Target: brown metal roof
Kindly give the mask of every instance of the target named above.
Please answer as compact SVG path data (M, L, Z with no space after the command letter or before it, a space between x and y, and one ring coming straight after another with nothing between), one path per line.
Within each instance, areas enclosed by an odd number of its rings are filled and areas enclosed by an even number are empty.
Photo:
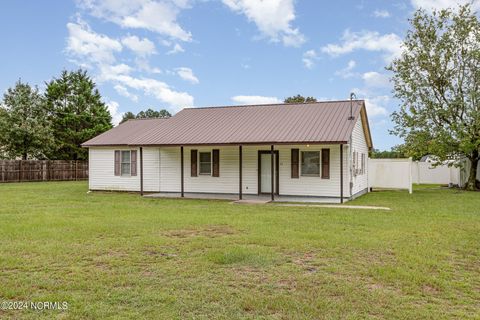
M138 137L142 136L146 132L154 128L159 126L167 120L163 118L159 118L155 119L132 119L125 122L89 140L82 144L82 146L93 146L126 145L131 145Z
M353 102L353 113L355 121L348 120L350 113L350 100L295 104L284 104L197 108L185 108L170 119L164 119L129 121L95 138L84 143L83 146L119 145L152 146L251 144L324 143L347 143L349 139L356 121L361 113L366 117L364 100L357 100ZM368 134L367 141L371 141L367 125L366 131Z

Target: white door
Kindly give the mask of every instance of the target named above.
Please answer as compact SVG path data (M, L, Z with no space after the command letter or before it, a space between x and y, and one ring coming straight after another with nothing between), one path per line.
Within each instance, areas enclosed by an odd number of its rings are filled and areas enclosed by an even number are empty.
M271 193L271 156L272 155L263 153L259 156L261 156L261 172L260 176L261 184L261 193ZM274 164L275 166L276 158L275 160L276 155L274 155ZM276 183L274 183L274 188L276 188Z

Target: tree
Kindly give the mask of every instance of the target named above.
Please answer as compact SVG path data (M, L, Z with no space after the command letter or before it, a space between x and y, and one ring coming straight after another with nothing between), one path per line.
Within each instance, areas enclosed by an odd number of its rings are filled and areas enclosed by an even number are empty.
M122 120L120 123L122 123L130 119L138 119L159 118L167 118L171 117L171 114L165 109L161 109L160 111L156 111L150 108L144 111L140 111L137 115L135 115L131 112L127 112L123 115Z
M32 88L28 83L23 83L19 80L12 89L10 87L4 95L2 104L0 108L0 157L14 158L20 157L24 160L31 158L44 158L49 148L52 144L52 134L46 112L44 108L44 101L37 88Z
M406 157L404 153L401 150L400 146L396 146L392 148L390 149L392 150L385 150L381 151L377 149L373 149L369 154L370 158L384 159L385 158L404 158Z
M69 160L82 160L87 158L87 151L79 145L84 142L112 128L111 116L105 104L101 101L101 96L92 79L87 75L86 71L80 70L72 72L64 71L59 78L55 78L47 84L45 95L47 108L49 112L55 139L55 148L49 156L51 158Z
M391 114L395 125L392 132L405 139L407 151L414 154L435 154L440 162L450 159L468 158L472 164L466 189L475 190L476 173L480 151L480 24L476 15L472 13L469 4L454 10L450 9L438 11L429 14L423 10L418 10L410 21L412 25L405 38L401 57L395 59L387 69L393 71L394 93L401 102L400 110Z
M131 113L133 112L127 111L129 112L124 113L122 117L122 121L121 119L120 124L127 121L131 119L135 119L136 118L135 114Z
M317 99L313 97L304 97L298 94L298 95L285 98L284 103L308 103L317 102Z

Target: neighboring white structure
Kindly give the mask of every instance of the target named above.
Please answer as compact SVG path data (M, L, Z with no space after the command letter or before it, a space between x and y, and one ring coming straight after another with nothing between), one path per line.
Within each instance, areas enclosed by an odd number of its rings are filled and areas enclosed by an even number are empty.
M364 100L352 101L352 120L350 113L350 101L321 102L317 103L227 107L199 108L185 109L168 119L131 120L83 144L89 148L89 190L113 190L170 193L193 193L238 194L240 198L245 194L263 194L287 196L329 198L336 202L354 198L368 191L368 151L372 146Z

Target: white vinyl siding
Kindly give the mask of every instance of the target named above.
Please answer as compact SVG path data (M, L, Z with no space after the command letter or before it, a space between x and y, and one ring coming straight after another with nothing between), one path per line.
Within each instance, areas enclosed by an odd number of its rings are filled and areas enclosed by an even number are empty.
M353 158L350 169L348 170L352 175L352 180L353 184L352 191L352 196L359 192L368 189L368 147L366 142L365 135L362 123L360 116L356 121L354 129L352 133L352 148L350 156Z
M274 146L279 153L279 191L280 195L340 197L340 160L339 144L331 145L284 145ZM184 192L211 193L224 193L237 194L239 186L239 173L238 146L214 147L210 146L200 147L184 147ZM143 148L144 191L161 192L181 192L180 147L162 147L160 148ZM140 163L139 152L137 148L137 176L114 176L114 150L129 150L128 148L89 148L90 177L89 184L91 190L113 190L140 191ZM291 148L298 149L301 157L302 151L321 153L322 148L330 148L330 179L323 179L319 176L301 176L291 179ZM258 150L269 151L271 146L243 146L243 194L258 194ZM214 148L219 150L220 164L219 162L220 176L202 175L192 178L190 174L191 162L191 149L198 150L199 154L203 152L210 152ZM350 193L349 187L348 145L344 145L344 197L348 197Z
M114 156L115 150L126 151L132 150L129 148L121 148L117 147L113 148L93 147L89 149L89 190L109 190L136 191L140 190L140 167L139 149L133 149L137 151L137 176L128 175L114 176ZM159 171L160 167L159 162L159 148L143 148L144 168L144 191L158 191L160 187Z

